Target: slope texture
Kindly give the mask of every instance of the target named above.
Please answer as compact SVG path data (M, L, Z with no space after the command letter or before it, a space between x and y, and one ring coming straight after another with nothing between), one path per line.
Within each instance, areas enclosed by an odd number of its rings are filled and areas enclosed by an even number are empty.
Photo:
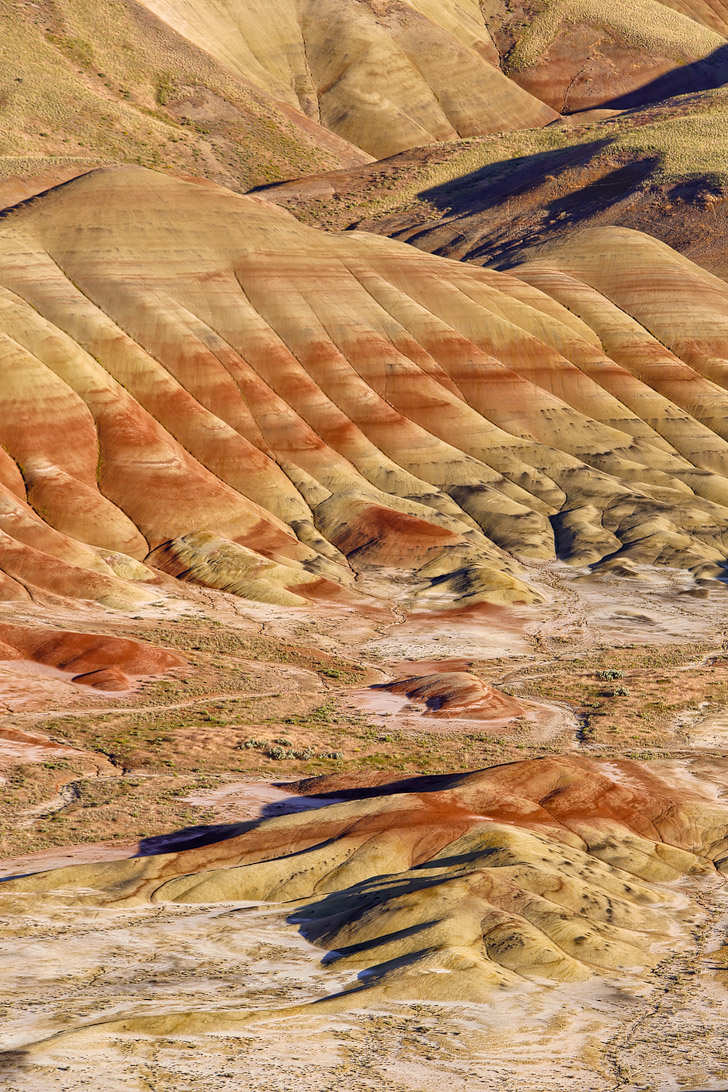
M134 906L149 903L232 903L250 900L294 903L292 918L310 941L329 951L326 962L358 972L362 983L349 988L354 994L368 988L389 997L483 1002L496 990L528 980L580 981L590 975L623 973L654 963L666 938L678 945L690 906L673 882L687 877L716 882L725 862L728 809L715 799L714 787L685 772L626 760L607 762L581 757L566 756L499 766L468 774L419 778L377 786L338 775L288 787L337 797L325 806L261 821L197 848L89 865L75 865L8 881L1 889L4 905L26 907L48 895L84 905ZM247 1019L243 1008L115 1019L95 1025L98 1032L184 1033L224 1030ZM362 1001L344 993L343 1005Z
M499 68L499 59L476 0L370 0L194 0L145 0L149 9L230 69L377 157L388 156L405 148L476 134L548 124L556 113L507 78Z
M258 599L295 605L333 596L352 603L365 585L347 590L357 574L404 572L421 605L534 600L522 562L558 557L593 564L617 555L703 570L724 563L728 522L724 333L728 288L696 266L640 233L593 234L577 252L558 254L546 272L529 268L522 278L447 261L372 235L330 236L304 227L276 206L205 185L178 182L139 168L95 172L9 212L0 229L0 335L7 365L0 373L0 568L5 599L46 592L126 604L155 595L154 570ZM569 294L583 296L583 320ZM551 282L561 268L566 287Z

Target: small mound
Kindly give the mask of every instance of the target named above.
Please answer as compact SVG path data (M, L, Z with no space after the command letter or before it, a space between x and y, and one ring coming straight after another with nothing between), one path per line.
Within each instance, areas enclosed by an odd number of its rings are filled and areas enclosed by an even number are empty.
M481 680L470 672L462 671L451 671L404 678L389 683L372 685L371 689L404 696L411 702L422 707L423 715L446 718L459 717L488 720L505 720L514 718L524 713L523 707L514 699Z
M131 679L118 668L112 667L110 668L103 668L74 676L72 682L99 690L119 692L131 689Z
M131 678L162 674L185 663L183 659L171 651L131 639L47 628L2 624L0 628L0 660L22 659L73 674L73 682L105 690L121 690L130 688Z

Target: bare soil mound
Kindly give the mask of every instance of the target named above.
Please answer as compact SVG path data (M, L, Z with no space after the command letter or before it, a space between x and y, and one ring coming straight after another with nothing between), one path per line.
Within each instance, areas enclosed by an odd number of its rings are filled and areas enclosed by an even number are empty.
M104 690L126 690L132 686L132 679L157 675L184 664L184 660L173 652L130 639L110 636L2 623L0 627L0 659L25 659L72 674L73 682Z
M667 936L677 945L693 911L672 884L687 875L704 885L715 881L724 864L728 809L699 778L674 776L670 766L564 756L495 767L457 777L419 778L376 786L327 779L297 787L320 796L335 788L337 800L328 805L266 819L220 840L178 852L62 868L9 881L2 886L3 905L23 907L49 897L86 905L268 901L294 904L293 917L309 940L328 951L327 963L360 972L354 996L364 987L384 996L477 1001L524 978L576 981L595 973L627 972L654 963ZM112 1020L96 1028L115 1032L180 1033L224 1029L246 1020L245 1013L218 1010Z
M524 709L517 701L470 673L462 671L445 671L432 674L398 679L390 683L376 684L370 689L384 691L406 697L414 706L422 706L425 715L445 718L465 716L469 718L488 720L506 720L523 714Z

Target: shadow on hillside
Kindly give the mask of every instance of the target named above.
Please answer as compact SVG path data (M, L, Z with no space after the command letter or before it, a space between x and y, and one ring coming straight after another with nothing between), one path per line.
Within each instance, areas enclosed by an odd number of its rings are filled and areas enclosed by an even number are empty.
M444 212L451 211L456 215L465 215L483 212L500 205L507 199L525 195L546 179L557 181L565 172L579 171L612 143L613 137L605 137L591 142L531 154L487 165L443 183L422 191L417 195Z
M600 103L600 108L625 109L653 104L672 97L695 92L718 89L728 83L728 44L718 48L705 58L675 68L628 93Z
M138 850L135 856L140 857L171 853L204 847L246 833L259 825L260 820L251 820L246 822L189 827L165 834L140 840Z
M291 794L288 798L268 803L261 808L260 816L254 819L236 823L194 826L141 840L135 856L140 857L179 852L203 847L230 839L254 830L266 819L308 811L314 811L335 803L395 794L446 790L458 786L468 774L423 775L392 781L377 785L333 789L328 792L305 794ZM287 783L282 782L276 786L285 790Z
M375 784L336 788L307 796L291 797L291 810L294 810L296 801L314 800L319 802L317 806L322 807L335 802L357 800L404 793L437 792L455 788L477 771L470 771L463 773L432 775L418 775ZM263 810L264 815L272 814L267 809L276 805L269 805ZM313 777L308 783L313 787L318 779ZM303 780L299 785L307 784ZM284 787L286 783L281 783L280 787Z
M466 255L471 260L480 260L507 265L516 263L523 252L600 217L629 197L654 173L660 162L658 153L598 173L597 157L612 145L612 137L577 146L526 156L504 163L488 165L468 174L421 192L419 196L444 212L449 227L454 228L458 220L479 217L484 218L479 235L469 227ZM440 248L450 255L459 252L457 237ZM416 244L418 233L408 234L408 242ZM579 184L586 173L593 175L584 185ZM422 234L429 234L433 228L427 223ZM560 189L561 194L549 198L549 194ZM500 212L489 218L488 212Z

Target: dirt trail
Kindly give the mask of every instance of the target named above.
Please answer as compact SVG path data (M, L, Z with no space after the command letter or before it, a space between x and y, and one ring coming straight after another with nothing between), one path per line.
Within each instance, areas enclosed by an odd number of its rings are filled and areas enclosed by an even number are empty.
M728 885L720 879L715 885L697 894L696 900L704 911L704 920L693 928L693 947L686 952L670 956L659 963L649 977L651 992L638 1003L636 1013L605 1043L604 1056L615 1076L611 1092L656 1092L667 1088L702 1089L728 1080L728 1066L724 1046L728 1032L728 960L725 946L728 927Z

